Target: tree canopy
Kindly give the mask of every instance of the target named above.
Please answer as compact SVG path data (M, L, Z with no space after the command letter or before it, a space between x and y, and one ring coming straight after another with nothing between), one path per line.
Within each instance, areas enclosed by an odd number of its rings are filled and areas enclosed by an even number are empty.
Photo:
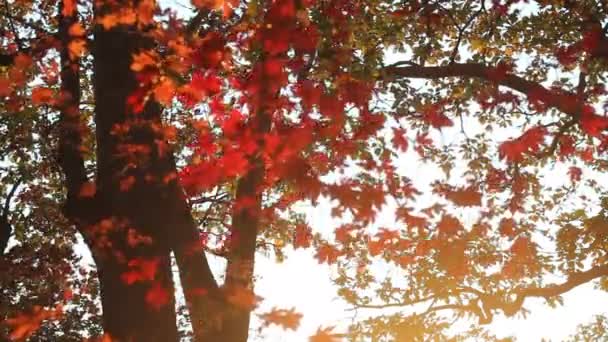
M586 282L608 291L608 200L606 196L608 129L605 81L608 69L608 5L596 0L406 0L194 0L190 2L50 0L4 0L0 7L0 287L0 336L13 340L175 341L179 340L247 342L253 314L263 323L296 330L302 315L296 308L282 307L259 313L254 273L256 255L263 253L281 262L293 249L304 249L336 270L336 291L348 306L367 313L344 330L321 327L310 341L402 341L496 339L483 327L497 316L525 315L527 298L543 298L549 306L559 305L563 294ZM331 204L334 222L325 229L312 228L302 208L316 205L320 200ZM581 326L572 340L600 338L605 332L605 319L599 316L596 322ZM173 274L178 274L186 305L177 309ZM227 263L222 275L212 273L209 260L219 258ZM454 332L453 324L458 318L471 324L468 330ZM95 265L87 266L79 249L87 248Z

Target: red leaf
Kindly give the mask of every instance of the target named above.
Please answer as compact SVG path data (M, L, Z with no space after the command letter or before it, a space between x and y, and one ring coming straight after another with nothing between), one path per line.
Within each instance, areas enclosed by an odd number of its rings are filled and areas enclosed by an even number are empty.
M546 128L538 126L530 129L518 138L504 142L499 147L499 153L502 159L503 157L508 162L520 162L523 158L524 154L534 153L539 151L540 147L543 143L547 133Z
M604 130L608 129L608 117L600 116L589 112L585 112L581 115L580 124L581 127L588 135L598 137Z
M148 305L154 309L158 311L164 306L168 304L170 300L170 295L168 291L164 288L162 286L159 282L154 282L151 286L146 293L145 300Z
M328 244L323 244L317 248L317 252L315 256L319 262L319 263L323 263L332 264L336 262L338 257L341 255L341 252L333 246Z
M455 204L459 206L480 206L482 197L481 193L477 191L474 187L470 187L466 188L460 188L453 190L447 190L445 193L445 197L449 200Z
M406 152L408 147L408 142L406 132L403 128L393 128L393 137L392 142L398 150L402 152Z
M423 120L433 127L436 128L448 127L453 125L453 121L441 112L441 104L434 104L425 107L422 112Z
M464 229L459 220L451 215L444 215L440 221L437 225L438 230L441 235L453 236L457 234Z
M575 183L581 180L582 173L582 169L581 169L577 167L573 166L569 168L568 174L572 183Z

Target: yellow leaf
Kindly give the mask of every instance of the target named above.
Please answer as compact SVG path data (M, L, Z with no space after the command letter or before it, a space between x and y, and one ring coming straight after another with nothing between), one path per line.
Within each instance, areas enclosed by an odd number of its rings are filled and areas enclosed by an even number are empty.
M470 42L471 48L476 51L481 51L486 48L486 43L484 40L478 39L472 39Z

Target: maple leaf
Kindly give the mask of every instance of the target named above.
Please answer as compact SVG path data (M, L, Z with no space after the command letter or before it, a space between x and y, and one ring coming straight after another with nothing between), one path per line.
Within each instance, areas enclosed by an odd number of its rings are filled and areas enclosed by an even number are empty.
M155 310L160 310L161 308L169 303L171 297L167 289L163 288L160 282L154 282L151 287L147 291L145 297L146 303Z
M123 273L121 276L122 281L129 285L139 282L153 281L155 278L159 264L161 263L159 258L144 259L146 258L135 258L130 260L127 265L130 269L129 271Z
M454 190L447 190L444 194L446 198L455 204L459 206L480 206L482 197L481 193L476 190L473 186L465 188L458 188Z
M371 239L367 241L367 249L371 256L375 256L379 255L383 252L385 247L385 243L383 241L379 240L371 240Z
M249 310L253 310L261 299L258 295L257 297L254 292L250 289L243 287L236 287L229 290L226 298L228 302L237 307L243 309Z
M75 37L79 37L84 36L86 32L81 23L75 23L71 25L68 30L69 35Z
M578 168L580 167L571 166L568 171L568 174L572 183L573 183L577 182L581 180L582 173L582 169Z
M71 60L81 57L86 51L86 40L82 39L74 39L68 44L68 48Z
M515 139L503 142L499 147L499 153L501 157L507 160L507 162L520 162L523 158L524 154L534 153L539 151L540 147L544 142L547 131L545 127L538 126L530 129L521 136Z
M62 306L59 305L53 309L45 309L40 306L34 306L32 312L28 314L20 314L15 317L7 319L3 322L12 329L8 337L12 340L24 340L36 332L41 326L43 322L48 319L58 319L62 313Z
M301 313L295 312L295 308L288 309L280 309L274 308L269 312L257 315L264 321L264 325L267 326L273 324L281 326L284 329L296 330L299 326L302 315Z
M0 76L0 97L9 96L12 92L11 86L11 82L9 79L2 76Z
M515 228L516 227L516 223L514 219L510 218L504 218L500 221L499 226L499 233L504 236L507 237L512 238L516 236L517 232Z
M423 108L422 112L422 116L423 120L433 127L439 129L443 127L449 127L453 125L452 120L448 118L445 114L441 113L441 104L431 104L433 105L428 105Z
M164 105L169 106L175 94L176 88L175 84L170 78L166 77L162 77L160 82L155 85L153 92L155 99L160 103Z
M309 338L309 342L339 342L340 340L341 334L332 333L334 327L330 326L329 327L323 328L319 327L314 335L310 336Z
M62 15L68 17L70 17L74 15L77 5L77 0L63 0L62 3L63 4L62 11Z
M198 8L213 10L222 10L224 18L230 17L234 9L237 8L240 1L238 0L191 0L192 4Z
M392 142L398 150L402 152L406 152L408 147L408 142L406 132L403 128L393 128L393 135Z
M601 116L587 112L582 114L580 120L580 125L584 132L591 136L597 137L604 131L608 129L608 117Z
M156 53L153 51L144 51L137 53L133 54L132 59L132 63L130 67L134 72L139 72L143 70L147 67L156 66L158 58Z
M31 97L33 105L53 104L54 102L54 94L52 90L48 88L41 87L37 87L37 88L32 89Z
M337 259L341 254L340 250L329 244L325 243L318 247L315 256L316 259L321 263L334 264L337 260Z
M451 215L445 214L447 215L443 215L441 219L437 225L438 230L441 235L451 236L455 235L464 229L459 220Z
M80 187L79 197L91 197L95 196L96 192L96 186L94 182L86 182Z
M309 227L305 225L301 224L296 226L295 231L293 244L295 249L300 248L306 248L310 247L312 238L312 233L310 227Z

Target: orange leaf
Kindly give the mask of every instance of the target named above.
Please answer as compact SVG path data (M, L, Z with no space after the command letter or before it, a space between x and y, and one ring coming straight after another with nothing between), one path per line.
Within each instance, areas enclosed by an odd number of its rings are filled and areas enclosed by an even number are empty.
M140 72L147 67L156 65L157 61L157 57L155 53L150 51L144 51L144 52L133 54L133 61L131 65L131 70L136 72Z
M76 0L63 0L63 2L62 15L68 17L72 16L74 13L75 12L77 3Z
M73 23L75 24L71 25L68 31L69 33L69 35L79 37L84 35L85 33L85 31L83 27L80 23Z
M446 191L445 196L450 201L459 206L481 206L481 201L482 195L473 187L466 188L461 188L454 190L450 190Z
M175 93L176 88L174 82L169 78L164 77L155 87L153 91L155 97L158 102L164 105L170 105L172 100Z
M70 53L70 59L73 59L78 58L82 56L86 50L86 41L83 39L76 39L71 41L68 45L69 55Z
M264 325L267 326L271 324L275 324L281 326L283 329L288 330L286 329L296 330L299 326L302 314L295 312L295 308L289 309L291 310L273 308L270 312L265 313L258 316L265 321Z
M331 264L332 264L336 262L341 253L340 251L331 245L327 244L324 244L318 247L317 252L315 256L319 262L320 263L328 262L326 263Z
M99 24L101 24L105 30L109 30L113 28L115 26L119 24L119 17L115 14L107 14L97 20Z
M229 18L235 8L238 7L239 0L192 0L192 2L197 8L201 8L213 10L222 10L225 18Z
M91 182L86 182L81 186L79 194L80 197L92 197L95 195L96 191L96 187L95 183Z
M463 227L458 219L450 215L444 215L440 221L437 225L440 234L443 234L449 236L455 235L459 232L463 230Z
M250 310L254 309L257 305L258 302L261 298L255 295L255 293L250 289L242 287L236 287L238 288L233 288L227 296L227 300L233 305L240 308Z
M337 342L340 340L340 336L341 335L332 333L333 328L335 327L328 327L321 329L320 327L315 334L315 335L310 336L309 341L310 342Z
M47 88L40 87L32 89L32 92L31 97L33 105L51 104L54 102L54 98L52 89Z

